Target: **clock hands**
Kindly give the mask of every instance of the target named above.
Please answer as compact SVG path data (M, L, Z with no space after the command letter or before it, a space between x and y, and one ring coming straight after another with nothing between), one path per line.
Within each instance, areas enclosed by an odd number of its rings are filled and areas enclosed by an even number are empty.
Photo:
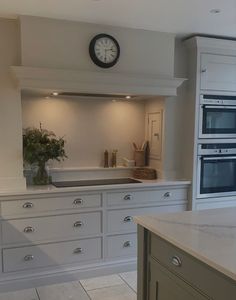
M117 51L113 48L109 48L111 49L108 49L108 51L116 52Z
M104 61L107 62L107 61L109 57L109 56L113 58L114 57L114 53L116 52L114 48L108 48L110 49L105 48L104 50L105 54L104 57ZM110 53L108 52L113 52L111 54L107 54L107 52Z

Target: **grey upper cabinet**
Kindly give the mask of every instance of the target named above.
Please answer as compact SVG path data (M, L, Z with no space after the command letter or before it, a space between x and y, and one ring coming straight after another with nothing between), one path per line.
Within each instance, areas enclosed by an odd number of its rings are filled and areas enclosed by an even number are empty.
M201 90L227 91L236 91L236 56L223 55L211 54L201 53L201 67L200 71L201 73L200 80L201 80L200 84Z

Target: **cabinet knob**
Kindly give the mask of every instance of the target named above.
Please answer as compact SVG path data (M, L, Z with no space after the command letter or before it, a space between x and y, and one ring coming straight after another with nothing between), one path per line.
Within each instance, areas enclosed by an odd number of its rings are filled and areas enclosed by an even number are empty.
M84 225L82 221L78 221L74 223L74 227L76 228L81 227Z
M133 199L133 196L129 194L127 195L125 195L124 198L125 201L128 201Z
M36 230L32 227L30 226L24 228L24 233L32 233Z
M181 259L177 256L173 256L171 260L172 264L177 267L181 267L182 263Z
M24 257L24 261L32 261L34 258L34 256L32 255L27 255Z
M83 249L79 247L80 248L76 248L73 253L75 254L79 254L83 253Z
M31 208L34 206L32 202L27 202L25 203L24 203L22 207L26 209Z
M124 248L127 248L132 246L132 245L131 241L126 241L123 245Z
M130 216L128 216L124 218L124 222L128 222L126 223L131 222L133 221L133 218Z
M164 195L165 198L171 197L171 192L166 192Z
M83 203L83 199L79 198L77 200L76 198L73 202L73 204L78 205L84 204Z

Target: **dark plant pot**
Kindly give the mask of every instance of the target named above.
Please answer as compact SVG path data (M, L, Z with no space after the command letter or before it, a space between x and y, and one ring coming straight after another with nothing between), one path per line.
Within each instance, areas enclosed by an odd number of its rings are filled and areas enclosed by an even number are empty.
M51 176L49 174L48 168L47 168L45 163L39 163L38 165L33 167L32 169L33 173L33 184L38 185L46 185L51 184L52 180Z

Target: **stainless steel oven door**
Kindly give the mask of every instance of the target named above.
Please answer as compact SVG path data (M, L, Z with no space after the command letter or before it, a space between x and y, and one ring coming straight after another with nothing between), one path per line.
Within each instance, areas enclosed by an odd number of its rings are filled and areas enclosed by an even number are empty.
M214 105L200 105L199 118L199 138L236 138L236 106Z
M198 156L197 181L197 198L202 198L236 195L236 156Z

